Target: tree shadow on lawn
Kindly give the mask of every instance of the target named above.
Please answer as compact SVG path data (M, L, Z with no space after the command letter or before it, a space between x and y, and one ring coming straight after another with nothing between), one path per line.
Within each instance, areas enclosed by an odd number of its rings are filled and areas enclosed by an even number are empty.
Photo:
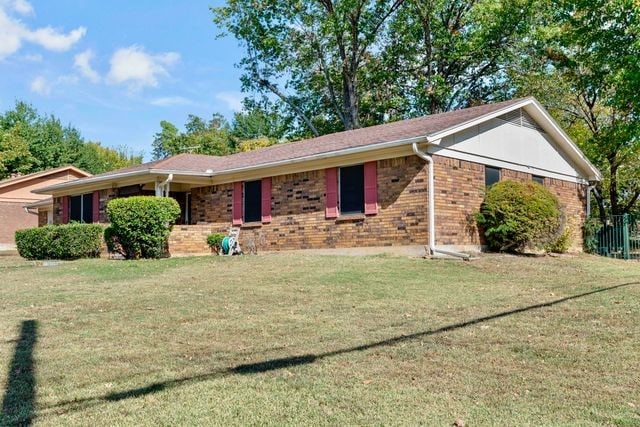
M36 381L34 374L35 369L33 355L34 349L37 339L38 322L34 320L26 320L21 323L21 330L19 339L15 340L16 344L12 360L9 367L7 381L0 414L0 425L31 425L34 416L35 390Z
M379 341L317 354L308 354L267 360L255 363L237 365L233 367L216 370L203 374L153 383L144 387L132 389L90 398L64 401L47 408L59 408L58 412L64 412L78 410L97 404L117 401L144 396L187 384L235 375L245 375L258 374L281 369L311 364L323 359L353 352L358 352L385 346L391 346L403 342L456 330L493 320L529 311L552 306L565 302L603 292L640 284L640 282L631 282L594 290L546 302L515 309L477 318L464 322L456 323L439 328L395 337Z

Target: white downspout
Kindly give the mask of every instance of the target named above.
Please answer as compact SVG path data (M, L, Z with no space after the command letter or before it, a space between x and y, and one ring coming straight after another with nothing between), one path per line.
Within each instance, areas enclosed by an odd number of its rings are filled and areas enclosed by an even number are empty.
M429 255L434 255L437 253L462 258L467 260L471 257L469 255L447 250L439 249L436 246L435 229L435 196L434 173L433 158L428 154L419 150L417 143L415 141L412 145L413 151L417 156L425 160L428 166L428 222L429 244L428 242Z
M169 195L170 184L173 180L173 174L169 174L164 182L156 183L156 197L168 197Z

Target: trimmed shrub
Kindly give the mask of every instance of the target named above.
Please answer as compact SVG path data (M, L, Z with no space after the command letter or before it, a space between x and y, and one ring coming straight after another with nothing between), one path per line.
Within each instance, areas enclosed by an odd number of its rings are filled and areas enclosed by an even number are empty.
M220 233L212 233L207 236L207 243L210 248L216 253L219 254L222 246L222 242L225 236L224 234Z
M55 259L68 260L99 257L101 252L103 229L102 225L92 224L73 223L65 225L52 225L16 231L15 240L19 254L24 258L34 260Z
M519 182L507 180L496 183L488 189L480 209L475 215L478 226L483 230L489 247L493 250L518 252L528 248L543 248L556 240L561 232L561 212L558 200L550 191L543 186L533 182Z
M115 199L110 201L107 206L107 212L111 226L105 230L105 239L109 251L119 253L128 259L149 258L159 258L167 253L167 243L171 228L180 214L180 208L176 200L172 198L160 198L152 196L134 196L134 197Z
M572 233L572 227L568 226L564 228L564 230L559 236L556 240L549 244L544 248L546 252L557 253L566 253L570 249Z

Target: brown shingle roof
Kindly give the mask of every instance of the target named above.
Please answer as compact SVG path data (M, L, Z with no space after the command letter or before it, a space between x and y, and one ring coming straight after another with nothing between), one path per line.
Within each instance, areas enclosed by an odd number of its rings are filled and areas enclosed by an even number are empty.
M63 171L68 170L72 170L78 173L87 176L91 176L91 174L76 167L71 165L62 166L55 168L36 172L29 174L24 175L20 175L0 180L0 187L11 185L32 179L43 177Z
M523 101L523 98L427 116L353 130L335 133L296 142L280 144L248 152L239 153L221 157L195 154L183 154L164 159L106 173L98 176L105 176L141 170L157 169L174 171L203 172L210 169L217 173L244 167L256 166L281 161L294 160L300 158L347 149L372 145L423 136L432 135L457 126Z

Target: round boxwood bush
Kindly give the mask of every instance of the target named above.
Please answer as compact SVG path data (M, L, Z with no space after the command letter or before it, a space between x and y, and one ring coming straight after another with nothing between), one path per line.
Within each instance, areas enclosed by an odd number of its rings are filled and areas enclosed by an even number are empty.
M176 200L172 198L162 198L151 196L134 196L134 197L115 199L110 201L107 206L107 212L111 225L105 231L105 240L109 251L119 253L128 259L149 258L158 258L166 254L167 243L171 228L180 214L180 208Z
M16 231L15 239L18 252L23 258L34 260L54 259L69 260L83 258L92 258L100 256L102 241L103 229L102 225L92 224L73 223L66 225L52 225Z
M475 215L477 224L484 233L488 245L492 250L518 252L528 248L542 248L556 241L561 232L562 218L560 206L557 198L547 189L543 186L533 182L519 182L507 180L496 183L488 188L479 212Z

